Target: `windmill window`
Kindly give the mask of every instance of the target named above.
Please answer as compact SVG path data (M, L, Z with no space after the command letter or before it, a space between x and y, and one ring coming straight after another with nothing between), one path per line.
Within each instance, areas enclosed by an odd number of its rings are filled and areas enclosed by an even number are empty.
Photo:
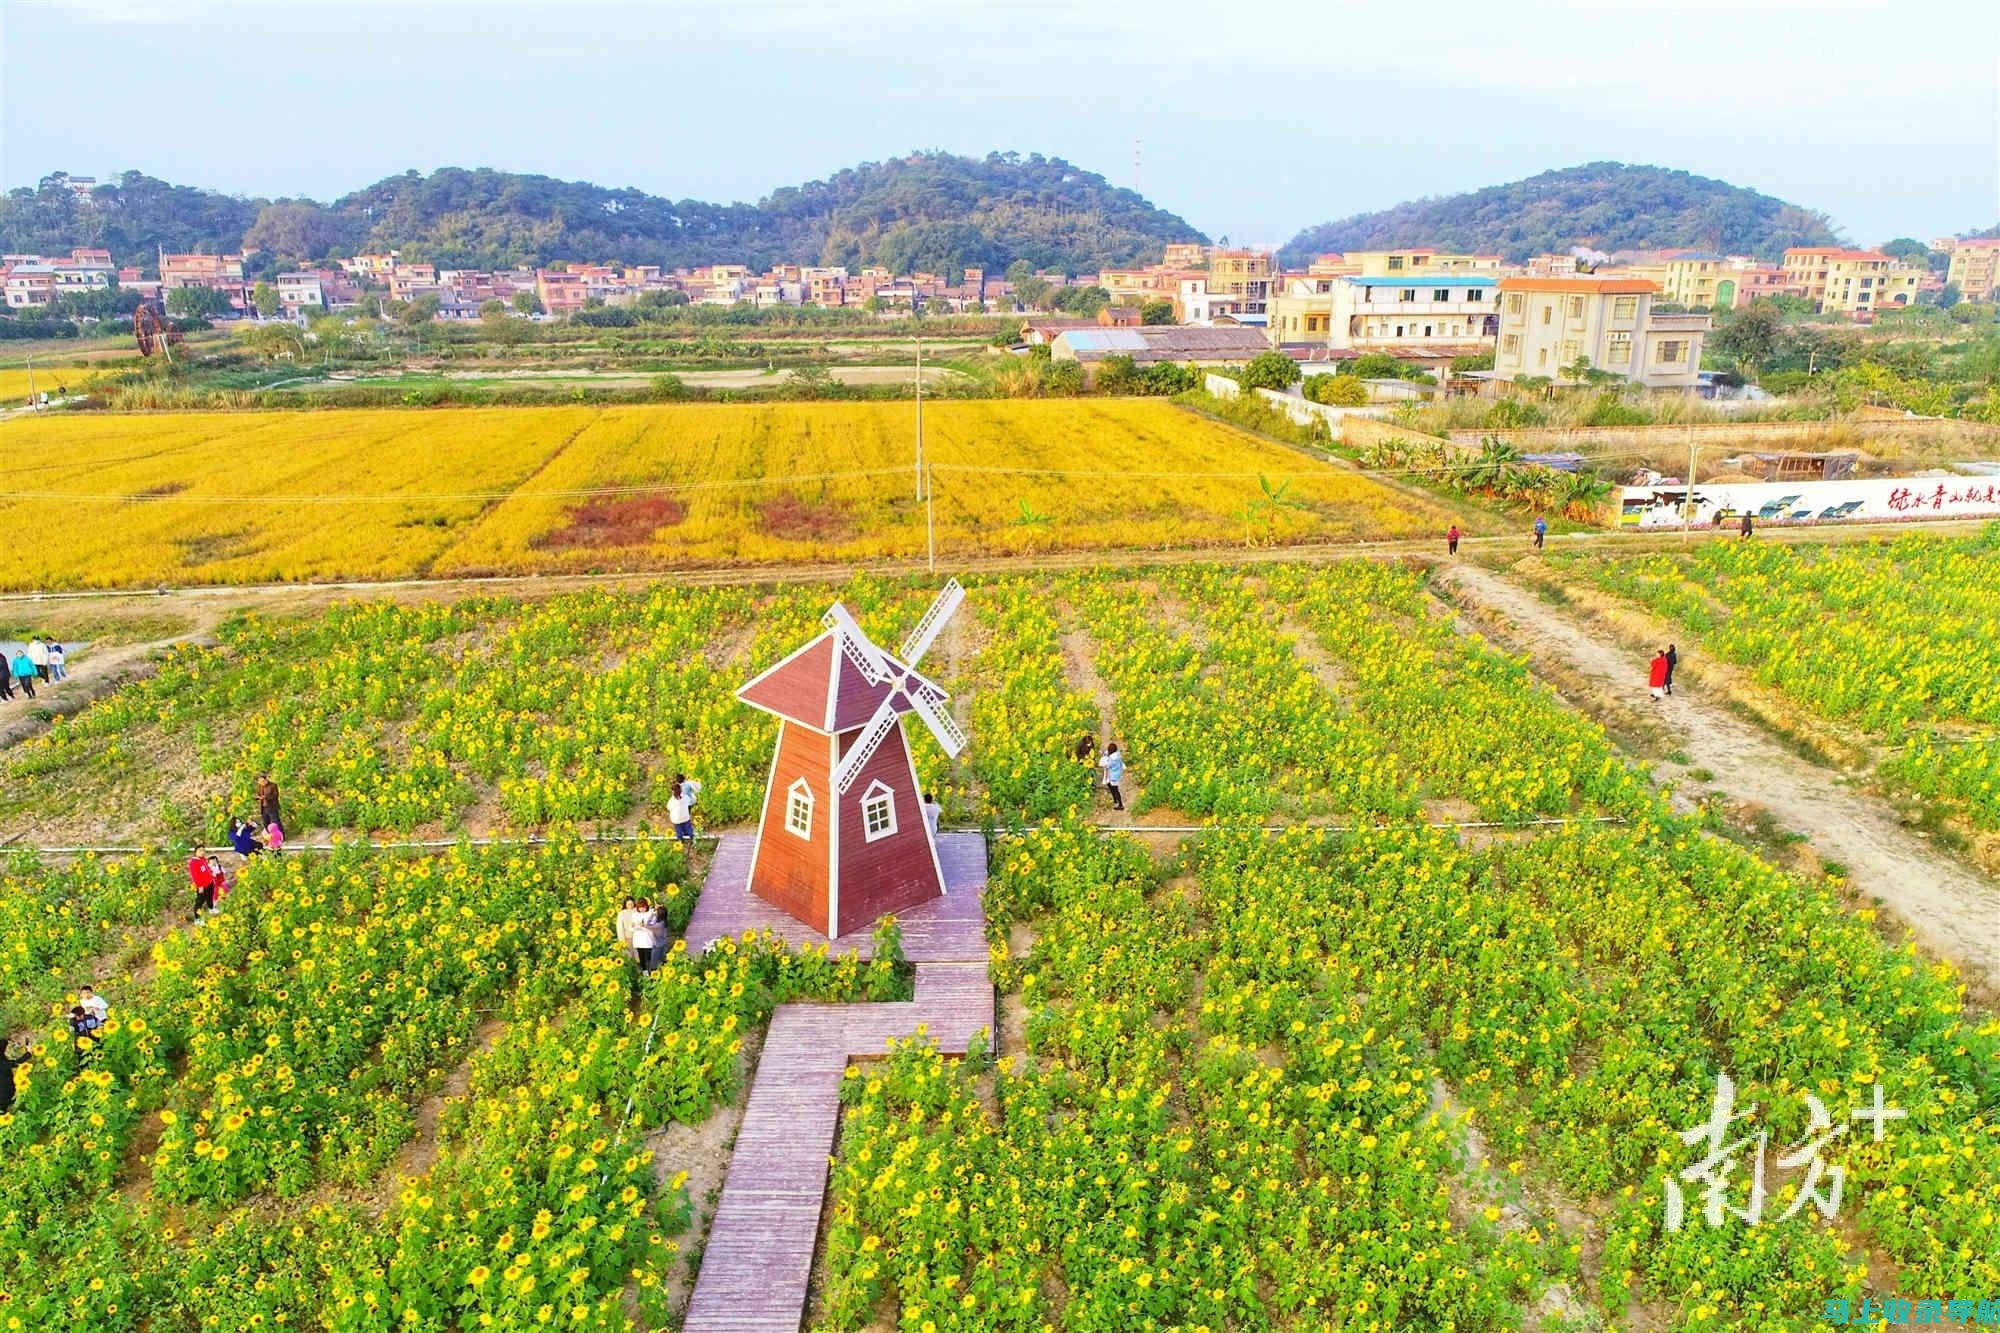
M796 779L789 787L786 816L786 829L800 838L811 839L814 797L810 787L804 778Z
M862 799L862 809L865 839L870 842L896 833L897 825L893 792L884 782L876 781L866 790Z

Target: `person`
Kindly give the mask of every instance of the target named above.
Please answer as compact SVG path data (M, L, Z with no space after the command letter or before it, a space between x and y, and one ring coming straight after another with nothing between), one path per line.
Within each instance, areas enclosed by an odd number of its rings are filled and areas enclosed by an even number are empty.
M675 773L674 782L680 786L689 808L692 813L697 803L703 784L697 780L692 779L683 773Z
M1094 733L1085 733L1079 740L1074 749L1074 755L1077 760L1086 763L1092 763L1095 759L1097 751L1097 742Z
M219 915L221 902L228 894L232 886L229 876L217 857L211 855L208 859L211 883L210 892L210 915Z
M3 650L0 650L0 699L12 700L15 696L11 663L7 658Z
M101 1026L100 1021L80 1004L72 1007L69 1016L69 1029L79 1052L87 1051L89 1047L86 1043L90 1041Z
M13 658L12 671L16 685L30 700L36 697L33 683L38 673L25 648L18 648Z
M692 850L695 836L690 801L684 793L682 782L675 781L668 804L669 820L673 827L677 840L685 847Z
M1667 695L1671 695L1674 675L1677 668L1678 658L1677 649L1675 645L1670 644L1664 654L1666 662L1666 675L1664 683L1664 690Z
M642 975L649 974L657 964L659 929L659 920L648 899L641 897L635 905L636 917L633 923L631 934L631 943Z
M186 864L195 895L193 919L198 923L204 911L213 911L215 904L215 891L214 876L211 861L201 849L197 849Z
M1098 767L1102 770L1105 787L1112 798L1115 810L1124 810L1121 786L1124 774L1125 760L1116 741L1106 745L1104 753L1098 761Z
M282 854L284 842L284 832L281 824L274 819L265 826L265 847L274 854Z
M615 934L620 947L636 962L640 961L633 940L634 931L640 914L637 910L637 900L631 896L627 896L615 919Z
M31 664L35 667L38 678L45 683L50 681L48 651L46 644L38 634L31 638L26 648Z
M108 1019L109 1006L107 1001L95 992L93 986L85 985L79 989L78 1004L95 1018L97 1025L101 1027Z
M1649 672L1649 686L1652 697L1656 700L1663 698L1670 670L1666 654L1663 650L1652 659Z
M1547 523L1545 517L1538 515L1534 521L1533 530L1533 547L1537 550L1543 549L1547 530Z
M255 795L258 812L258 823L268 828L274 825L282 827L279 789L268 773L264 773L259 776L255 785Z
M51 682L61 682L67 678L65 649L61 643L52 641L48 646L48 653L50 676Z
M1448 554L1454 556L1456 555L1461 535L1461 531L1455 523L1449 527L1446 535L1447 541Z
M0 1115L10 1112L16 1096L16 1068L32 1060L33 1050L25 1042L19 1055L15 1055L10 1041L4 1049L0 1049Z
M1754 529L1754 516L1746 510L1742 516L1740 522L1740 536L1746 539L1752 537Z
M263 844L258 840L252 827L247 821L237 817L231 817L228 838L234 851L241 856L247 858L263 850Z
M938 834L942 811L941 805L932 793L927 792L923 795L922 812L929 836L935 841Z

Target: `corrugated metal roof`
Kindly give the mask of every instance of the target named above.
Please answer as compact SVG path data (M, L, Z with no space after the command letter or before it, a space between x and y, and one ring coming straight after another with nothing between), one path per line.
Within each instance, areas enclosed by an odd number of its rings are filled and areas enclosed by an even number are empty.
M1142 351L1149 345L1136 329L1092 327L1066 330L1059 336L1071 349L1077 351Z

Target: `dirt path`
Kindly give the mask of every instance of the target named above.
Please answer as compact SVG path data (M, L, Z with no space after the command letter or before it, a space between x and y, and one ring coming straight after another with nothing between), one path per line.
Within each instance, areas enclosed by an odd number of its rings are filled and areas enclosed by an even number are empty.
M1760 805L1780 825L1806 836L1819 855L1844 865L1851 886L1892 910L1934 954L1953 961L1991 990L2000 989L2000 884L1981 876L1903 825L1889 805L1840 783L1836 775L1791 753L1756 727L1700 695L1685 689L1654 706L1684 753L1686 766L1712 772L1711 785L1738 801ZM1439 581L1510 623L1509 644L1538 658L1553 658L1590 682L1617 695L1643 696L1645 662L1595 629L1588 628L1514 584L1486 570L1460 563L1440 570Z
M882 577L931 576L926 561L912 558L847 562L676 568L670 566L602 574L526 574L313 582L295 584L193 585L151 589L0 593L0 605L37 602L139 602L158 610L199 615L205 606L216 620L230 611L253 608L277 613L309 611L340 601L389 595L421 600L481 596L536 598L587 589L646 590L669 578L681 586L751 586L835 583L868 573ZM1270 564L1316 565L1354 559L1436 558L1442 549L1436 537L1358 540L1247 549L1239 545L1162 548L1112 548L1001 556L940 552L940 562L961 575L1121 570L1192 564L1251 566ZM1823 528L1773 529L1759 540L1787 544L1829 544L1869 541L1912 530L1943 536L1965 536L1983 529L1985 519ZM1623 554L1682 548L1677 536L1608 529L1552 536L1552 549L1609 547ZM1520 550L1527 539L1519 533L1467 537L1461 545L1467 556Z
M177 644L211 642L210 632L226 608L212 605L196 613L194 626L171 637L89 649L70 657L64 681L42 685L35 701L17 699L12 707L20 707L0 723L0 748L11 746L46 731L53 718L75 714L126 685L154 674L161 654Z

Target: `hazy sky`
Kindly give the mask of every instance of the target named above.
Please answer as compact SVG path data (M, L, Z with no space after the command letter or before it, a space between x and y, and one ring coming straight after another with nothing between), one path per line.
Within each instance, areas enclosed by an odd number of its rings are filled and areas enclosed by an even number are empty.
M221 3L208 0L0 0L0 183L12 188L56 169L102 176L126 169L237 192L331 198L401 169L483 165L633 186L674 197L735 200L913 149L1045 151L1134 186L1213 236L1275 243L1316 221L1600 158L1683 167L1825 210L1857 241L1942 234L2000 221L2000 3L1987 0L1637 5L1309 0L1305 3L889 0L656 0L652 3Z

